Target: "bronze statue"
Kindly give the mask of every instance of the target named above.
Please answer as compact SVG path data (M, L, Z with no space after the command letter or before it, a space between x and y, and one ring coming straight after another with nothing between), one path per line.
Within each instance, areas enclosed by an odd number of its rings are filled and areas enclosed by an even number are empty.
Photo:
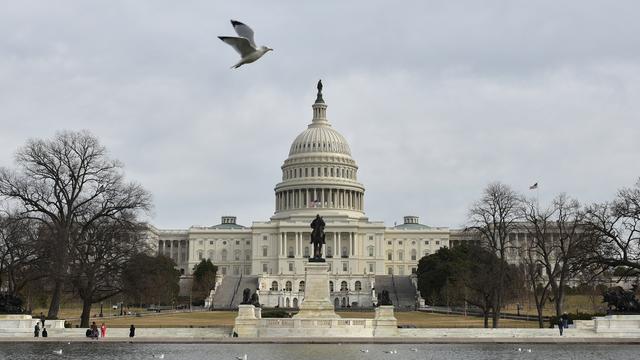
M313 262L322 262L326 261L322 257L322 245L325 244L325 235L324 231L325 223L321 216L318 214L315 219L311 222L310 226L313 230L311 233L311 242L313 245L313 257L308 261Z
M243 291L243 299L241 303L242 304L244 305L251 304L250 299L251 291L249 288L245 288Z

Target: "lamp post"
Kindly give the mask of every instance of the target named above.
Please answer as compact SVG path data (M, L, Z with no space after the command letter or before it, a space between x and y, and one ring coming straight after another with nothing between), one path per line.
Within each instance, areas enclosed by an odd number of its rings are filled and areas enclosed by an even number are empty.
M100 302L100 313L99 317L101 317L102 319L103 315L103 302Z

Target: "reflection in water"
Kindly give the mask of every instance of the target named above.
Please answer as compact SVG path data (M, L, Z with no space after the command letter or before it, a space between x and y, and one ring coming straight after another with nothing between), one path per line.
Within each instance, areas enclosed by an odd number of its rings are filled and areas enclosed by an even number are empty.
M496 359L513 360L543 360L555 359L598 360L605 359L626 360L637 359L640 352L640 345L602 345L562 344L558 345L522 344L406 344L373 345L369 344L202 344L153 344L85 342L73 343L46 343L0 343L0 359L101 359L158 359L162 353L165 359L193 360L197 359L226 360L242 359L247 353L247 360L327 360L331 359L348 360L356 359L379 360L397 359L402 360L418 359L423 360L492 360ZM63 349L63 354L55 354L54 350Z

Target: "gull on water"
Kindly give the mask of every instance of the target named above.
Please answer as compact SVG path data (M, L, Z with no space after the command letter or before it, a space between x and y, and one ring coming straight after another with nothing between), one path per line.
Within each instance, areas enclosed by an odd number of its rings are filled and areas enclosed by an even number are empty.
M238 68L243 65L254 62L260 58L266 53L274 49L264 46L257 47L254 41L254 32L250 27L243 23L235 20L230 20L238 36L237 37L227 36L219 36L219 39L231 46L241 55L241 60L230 68Z
M63 351L62 349L57 349L59 350L53 350L53 353L58 355L62 355Z
M247 354L245 354L241 357L242 356L236 356L236 359L239 360L247 360L248 357Z
M155 355L152 357L160 359L164 359L165 356L164 353L162 353L158 355Z

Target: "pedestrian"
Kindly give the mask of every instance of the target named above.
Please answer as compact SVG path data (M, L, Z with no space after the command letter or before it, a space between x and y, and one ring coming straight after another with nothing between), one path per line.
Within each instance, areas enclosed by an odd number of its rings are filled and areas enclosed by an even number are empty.
M101 337L106 337L106 332L107 328L104 322L103 322L100 328L101 333Z
M567 313L565 311L561 317L563 326L566 330L568 328L569 318Z
M48 333L45 327L43 325L42 332L42 337L44 338L48 337Z
M46 320L45 316L42 311L40 314L40 320L43 328L44 330L45 324L45 320Z
M39 323L36 323L35 327L34 328L34 337L39 337L40 331Z
M130 326L129 333L129 337L132 338L135 336L135 330L136 330L133 324Z
M559 330L560 334L560 336L563 336L563 321L561 317L558 317L557 322L557 326Z
M91 329L92 334L92 338L96 339L97 340L99 336L98 328L95 322L92 322Z

